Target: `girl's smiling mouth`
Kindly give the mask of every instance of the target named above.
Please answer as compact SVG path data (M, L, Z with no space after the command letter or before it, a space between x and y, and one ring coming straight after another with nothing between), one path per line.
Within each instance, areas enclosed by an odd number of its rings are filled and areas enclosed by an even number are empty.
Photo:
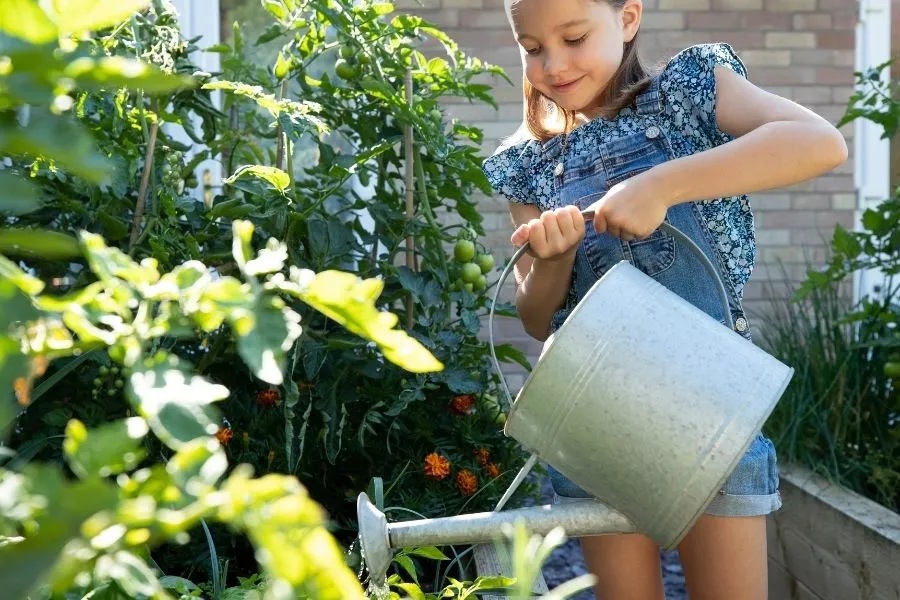
M578 83L582 80L584 76L582 76L564 83L552 85L551 86L554 91L564 93L570 91L575 88Z

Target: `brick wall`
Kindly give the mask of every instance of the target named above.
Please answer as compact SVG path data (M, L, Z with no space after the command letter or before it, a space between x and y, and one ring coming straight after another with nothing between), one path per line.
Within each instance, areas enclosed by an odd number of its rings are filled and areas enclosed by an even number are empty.
M841 117L853 84L856 2L849 0L644 0L645 14L641 34L642 52L649 63L660 63L685 46L718 40L732 44L746 63L753 83L803 104L833 122ZM855 203L851 159L834 173L775 193L756 194L751 198L757 217L759 258L754 275L745 292L745 304L751 315L765 313L770 297L783 297L803 278L805 256L820 264L826 255L823 239L828 239L835 223L852 226ZM498 80L494 93L500 109L464 104L448 104L449 113L483 127L486 138L483 150L488 155L503 137L513 133L522 116L520 59L503 11L503 0L420 0L398 0L399 7L441 25L467 52L503 67L515 86ZM511 229L504 200L484 197L480 202L488 232L487 240L501 256L510 256L508 240ZM502 334L533 355L540 346L529 341L516 323L503 323ZM844 129L848 140L852 135L851 125ZM779 262L783 262L787 278L783 277Z

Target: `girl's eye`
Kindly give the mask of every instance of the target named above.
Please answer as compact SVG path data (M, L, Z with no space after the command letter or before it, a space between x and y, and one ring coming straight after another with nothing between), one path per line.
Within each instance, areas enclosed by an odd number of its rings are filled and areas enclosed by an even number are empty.
M537 48L525 49L526 54L531 55L535 55L539 53L540 52L540 48L538 46Z
M586 38L588 34L585 34L580 37L576 39L570 40L565 40L566 44L572 46L576 46L582 43Z

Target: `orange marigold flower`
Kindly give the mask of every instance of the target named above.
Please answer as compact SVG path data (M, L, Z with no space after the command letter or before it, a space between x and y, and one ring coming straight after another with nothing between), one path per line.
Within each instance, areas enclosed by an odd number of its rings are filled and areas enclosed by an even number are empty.
M227 446L233 436L233 430L229 427L221 427L215 435L215 436L219 442L222 446Z
M462 495L466 496L470 496L476 492L478 488L478 481L476 475L466 469L462 469L457 473L455 482L457 488Z
M431 453L424 458L424 472L427 477L439 480L445 479L450 474L450 460L436 453Z
M450 404L450 409L457 414L466 415L474 413L475 411L474 407L475 399L473 395L469 394L465 395L458 395L453 398Z
M475 448L473 453L478 463L483 466L487 465L490 460L490 453L487 449L483 448Z
M485 474L492 479L495 479L500 476L500 470L497 464L493 463L488 463L484 468Z
M256 396L256 401L258 405L265 408L268 407L273 407L278 405L280 400L280 394L277 389L268 389L259 391Z

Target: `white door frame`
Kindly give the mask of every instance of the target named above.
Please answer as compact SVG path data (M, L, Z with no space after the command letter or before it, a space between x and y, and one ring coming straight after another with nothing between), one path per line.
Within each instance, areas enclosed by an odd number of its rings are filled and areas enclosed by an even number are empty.
M220 42L220 7L219 0L171 0L178 13L183 35L187 40L201 35L203 37L198 43L199 48L207 48ZM194 173L201 184L190 193L199 201L203 201L208 191L215 195L222 187L222 164L216 160L208 159L200 163ZM197 51L190 57L201 70L210 73L217 73L220 69L220 55L216 53ZM180 126L167 127L168 132L175 139L193 147L185 156L190 157L203 149L190 139ZM215 106L221 107L221 93L215 90L212 94L212 100ZM193 116L194 127L199 128L201 124L200 117ZM210 185L210 190L205 189L206 182Z
M866 209L875 207L890 196L890 140L881 139L883 129L869 120L857 119L855 123L854 154L854 185L857 195L856 226L860 229L862 215ZM862 71L886 62L891 56L891 0L859 0L859 16L856 31L856 71ZM885 278L881 272L873 270L854 273L854 303L866 296L878 297L881 293ZM881 75L885 79L890 77L889 68Z

